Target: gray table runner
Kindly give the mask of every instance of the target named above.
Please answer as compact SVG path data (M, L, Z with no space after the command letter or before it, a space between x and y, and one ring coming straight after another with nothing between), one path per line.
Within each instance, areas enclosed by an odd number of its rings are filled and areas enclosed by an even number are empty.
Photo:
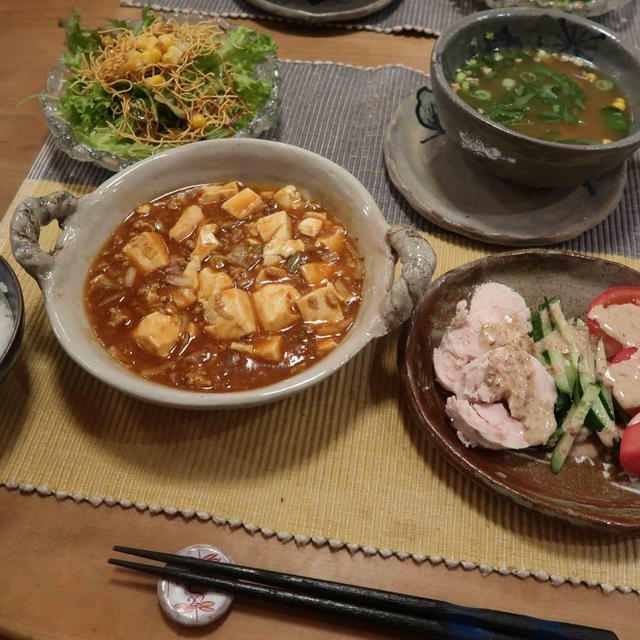
M305 148L325 156L353 173L371 193L389 222L408 224L429 232L438 231L445 236L454 236L451 232L440 230L415 213L389 180L384 163L382 141L386 126L399 101L425 84L426 75L398 65L368 69L328 63L282 62L282 72L285 97L279 123L265 136L270 138ZM605 221L576 239L559 246L581 251L602 252L640 258L640 160L637 154L629 164L627 185L621 203ZM80 185L98 185L113 174L105 170L70 159L48 140L38 156L28 175L29 179L44 179Z
M485 3L480 0L396 0L383 10L348 23L339 23L341 27L386 32L415 31L430 35L437 35L463 17L471 13L488 9ZM152 8L165 11L194 12L208 15L232 18L283 20L284 19L265 12L242 0L159 0L151 4ZM630 4L595 19L599 22L619 33L634 45L640 46L640 29L639 0L631 0ZM148 5L148 0L121 0L122 6L141 7ZM328 23L320 26L337 27L337 24Z

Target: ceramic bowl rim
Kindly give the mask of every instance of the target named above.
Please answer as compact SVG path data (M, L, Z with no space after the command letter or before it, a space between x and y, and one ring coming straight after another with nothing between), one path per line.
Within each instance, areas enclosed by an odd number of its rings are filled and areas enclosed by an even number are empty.
M22 289L16 273L6 259L0 254L0 262L6 269L11 279L16 291L17 305L17 311L13 320L14 326L9 340L4 350L0 354L0 367L4 363L7 356L13 347L19 334L24 314L24 299Z
M62 324L57 310L65 305L56 300L54 283L48 278L38 279L44 297L49 323L58 341L66 353L87 372L108 385L141 400L156 404L187 409L206 410L237 408L264 404L287 397L297 392L310 387L332 375L361 351L370 340L378 335L377 329L381 320L381 307L385 293L379 292L375 311L371 310L366 318L359 314L351 330L334 351L312 366L295 375L271 384L245 390L218 392L198 392L159 384L129 371L136 378L120 378L100 366L87 362L80 349L74 348L73 337L77 333L68 331ZM337 180L348 184L358 191L358 202L369 207L375 221L371 237L380 230L387 231L392 228L385 219L380 208L373 197L360 181L346 169L325 157L301 147L271 140L231 138L200 142L167 150L144 159L114 175L95 190L78 199L78 209L110 197L110 187L120 184L131 176L144 171L150 165L168 161L167 156L171 157L173 163L179 162L181 156L196 158L205 145L217 150L225 146L268 145L282 153L294 153L308 162L318 163L333 170ZM393 261L384 267L391 281L393 274ZM389 257L392 250L385 241ZM123 373L128 371L123 365L119 365ZM96 340L92 334L86 340ZM55 273L55 264L49 273Z
M450 85L445 76L442 63L437 61L437 57L443 55L451 39L462 30L476 23L481 23L492 18L497 18L505 21L522 16L549 16L557 21L561 19L581 25L593 33L601 33L621 47L635 62L637 68L640 73L640 54L636 52L614 32L600 24L578 15L551 9L520 7L510 7L488 10L472 14L457 22L446 30L436 41L431 55L432 75L443 89L446 95L450 99L468 115L484 124L489 126L495 131L516 141L537 145L546 150L558 150L593 154L606 150L618 150L640 145L640 128L634 133L607 144L575 145L544 140L526 135L513 130L484 116L460 98Z

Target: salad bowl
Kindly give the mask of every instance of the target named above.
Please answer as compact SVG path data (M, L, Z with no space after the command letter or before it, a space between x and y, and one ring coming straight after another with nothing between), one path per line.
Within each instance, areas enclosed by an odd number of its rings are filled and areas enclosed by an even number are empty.
M160 153L127 168L104 183L94 192L78 199L65 192L58 192L45 197L27 199L16 208L11 223L11 240L14 256L24 269L36 279L43 293L47 314L54 333L65 351L84 369L105 383L145 401L176 407L207 409L241 407L267 403L303 390L329 376L353 357L372 339L385 334L405 321L429 283L435 266L435 255L426 241L409 227L389 227L372 197L355 177L336 164L314 153L289 145L270 141L234 138L200 142ZM276 383L246 391L213 393L189 391L157 384L134 373L112 358L94 336L85 311L85 282L91 263L111 233L139 204L188 186L231 180L268 185L295 184L330 209L352 238L357 238L359 252L364 258L364 278L361 307L354 324L347 335L331 353L302 372ZM63 228L52 253L44 252L38 244L39 229L55 218ZM402 275L394 282L394 250L402 264Z
M619 263L576 253L540 249L503 253L469 263L446 273L433 284L418 305L407 327L400 347L398 363L410 400L411 412L415 421L442 455L459 470L480 485L525 507L580 525L586 525L609 531L640 531L640 480L627 475L603 447L593 456L570 456L558 477L550 471L550 453L542 449L504 450L464 447L445 412L446 391L436 382L432 355L455 314L456 302L469 298L477 285L489 282L505 284L520 294L530 308L535 308L544 297L559 297L567 317L584 316L590 301L603 291L614 286L640 284L640 273Z
M48 73L45 86L40 95L40 101L47 124L53 140L57 147L73 159L91 163L114 172L119 171L135 163L137 159L122 156L110 151L96 148L78 139L70 125L60 114L60 99L71 72L61 58L57 65ZM278 60L274 53L265 54L265 60L255 68L251 75L257 80L265 80L271 82L271 92L268 98L258 110L252 120L245 126L234 133L233 137L242 138L251 138L260 136L277 123L279 117L282 95L281 78ZM162 19L178 18L193 23L212 18L193 14L185 15L169 14ZM220 28L227 33L232 33L237 27L225 21L218 21ZM133 28L140 22L136 21L125 21L129 28Z

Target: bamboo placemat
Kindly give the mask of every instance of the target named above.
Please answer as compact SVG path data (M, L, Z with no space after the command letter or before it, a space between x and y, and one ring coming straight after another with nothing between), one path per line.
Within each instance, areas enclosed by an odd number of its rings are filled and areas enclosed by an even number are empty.
M396 0L382 10L354 21L338 23L314 23L314 27L324 26L331 28L361 29L387 33L416 32L431 36L436 36L463 17L472 13L489 9L483 0ZM263 11L243 0L158 0L151 3L151 7L156 10L192 13L227 18L263 20L274 20L282 22L294 22ZM637 46L640 42L640 24L637 0L633 0L627 5L594 19L621 34L632 44ZM148 5L148 0L121 0L122 6L141 7Z
M197 413L159 408L130 399L84 373L62 351L49 328L38 287L16 266L24 289L27 323L22 355L0 389L0 482L5 486L65 498L193 516L304 544L311 542L356 550L438 562L547 580L585 582L625 591L640 590L640 537L624 536L611 537L559 523L485 491L447 465L410 421L396 366L397 334L374 342L334 376L306 392L276 404L245 410ZM348 168L369 188L390 221L415 224L427 235L439 257L439 273L497 249L438 230L415 215L389 182L384 169L381 145L383 130L398 101L425 83L423 74L398 66L369 70L329 64L284 63L283 74L286 98L280 123L272 133L275 138L317 151ZM565 246L606 255L638 267L640 169L637 159L630 162L629 181L622 204L604 223ZM70 160L46 143L15 199L65 188L77 194L86 193L110 174ZM8 215L0 226L0 237L7 238ZM49 242L56 232L48 228L43 241ZM0 247L9 256L7 240Z

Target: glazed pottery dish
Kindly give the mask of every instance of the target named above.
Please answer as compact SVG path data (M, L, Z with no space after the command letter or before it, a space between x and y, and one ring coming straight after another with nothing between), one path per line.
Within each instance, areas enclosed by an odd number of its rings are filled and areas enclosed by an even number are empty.
M486 4L491 8L524 7L530 7L563 11L579 15L591 17L601 15L624 6L630 2L630 0L485 0Z
M11 227L12 249L17 260L37 281L43 292L49 321L60 344L75 361L98 379L138 398L164 405L204 409L251 406L279 399L313 385L337 370L373 339L404 322L431 279L436 259L426 240L406 227L389 227L371 196L350 173L318 155L286 144L252 139L232 139L200 142L158 154L135 164L104 183L95 192L77 199L65 191L23 201L14 212ZM325 224L340 230L324 242L342 242L345 232L356 244L351 250L364 273L357 294L359 309L347 333L307 368L295 368L289 378L255 388L225 392L197 391L160 384L131 371L118 361L118 354L99 342L86 315L92 300L86 292L88 272L93 268L91 281L106 283L105 301L109 301L111 273L97 257L104 249L120 265L125 254L132 261L123 278L139 284L150 272L168 274L178 293L189 285L188 271L176 272L165 247L188 247L199 256L192 266L200 279L206 270L211 288L216 278L230 280L223 272L227 261L251 269L264 255L266 274L274 283L261 288L274 294L286 294L284 302L265 300L264 290L252 313L247 272L237 265L230 272L235 280L222 291L205 331L228 331L235 342L220 349L251 350L253 346L242 339L256 331L255 313L264 328L282 328L269 314L270 304L278 302L281 316L292 313L298 294L291 285L292 273L309 266L302 255L302 239L281 240L300 230L309 233ZM155 350L160 369L176 343L167 344L167 335L197 331L185 317L188 302L183 295L167 304L173 311L149 313L132 334L139 343ZM299 226L273 205L274 214L258 219L248 211L263 199L290 206L282 197L296 192L287 185L296 185L306 196L301 206L309 214ZM322 291L323 299L308 300L312 320L324 311L340 315L340 289L326 291L331 282ZM38 246L38 230L54 218L62 227L54 252L46 253ZM250 251L229 251L223 238L237 237L249 226L258 239L250 238ZM221 206L233 215L204 224L202 211L210 212L224 190L234 193ZM158 210L168 215L175 208L171 231L162 226L169 218L152 221L144 217ZM394 282L393 248L402 263L402 275ZM149 301L161 303L151 287L146 289ZM210 255L207 249L221 246L226 255ZM117 234L139 232L133 239L121 240ZM320 234L317 241L315 252L325 251ZM111 250L109 242L121 242L121 250ZM201 225L186 220L195 213ZM198 240L186 240L198 228ZM201 205L189 204L188 198L198 198ZM267 231L272 240L261 245ZM309 325L298 324L298 331L305 331ZM177 227L192 224L184 233ZM337 264L339 255L327 256ZM260 196L245 185L252 184ZM266 260L268 246L270 251L268 268ZM247 329L243 321L255 324Z
M144 9L141 20L118 22L119 28L112 26L91 30L83 25L77 11L65 20L67 51L48 75L39 99L55 145L75 160L90 162L112 171L118 171L155 153L185 144L202 140L232 137L259 137L278 121L281 98L280 73L275 44L270 37L247 27L236 26L194 14L188 16L173 14L161 16Z
M533 187L571 187L602 176L620 166L640 145L640 56L635 48L622 42L616 34L594 22L562 12L518 8L493 10L471 15L453 26L437 40L432 56L432 78L434 95L440 122L447 137L473 159L502 178ZM598 124L610 132L603 136Z
M624 472L616 455L605 447L605 438L590 437L567 455L555 469L556 450L524 443L509 443L510 449L499 449L487 439L474 446L463 428L460 437L448 414L454 415L449 402L454 397L443 388L436 378L434 367L442 374L440 355L434 365L434 349L438 348L456 313L460 314L459 302L468 302L482 284L485 291L505 285L524 298L524 303L533 313L544 298L559 298L566 318L585 317L591 300L609 288L640 284L640 273L617 263L575 253L546 250L531 250L500 254L475 261L446 273L432 285L414 312L399 353L399 366L409 396L413 417L435 446L455 467L483 486L528 508L575 523L611 530L640 530L639 479Z
M384 140L384 156L388 172L395 186L418 213L438 226L481 241L515 247L548 245L572 239L598 224L608 216L619 203L626 181L626 162L602 177L572 188L540 189L522 186L499 178L473 159L447 137L440 126L430 86L424 86L415 93L401 100L387 127Z
M248 0L249 3L269 13L293 20L315 23L330 22L341 22L358 19L381 10L396 0L324 0L320 3L316 0Z
M0 382L4 379L14 363L22 342L24 329L24 316L22 291L18 280L14 272L5 259L0 256Z

